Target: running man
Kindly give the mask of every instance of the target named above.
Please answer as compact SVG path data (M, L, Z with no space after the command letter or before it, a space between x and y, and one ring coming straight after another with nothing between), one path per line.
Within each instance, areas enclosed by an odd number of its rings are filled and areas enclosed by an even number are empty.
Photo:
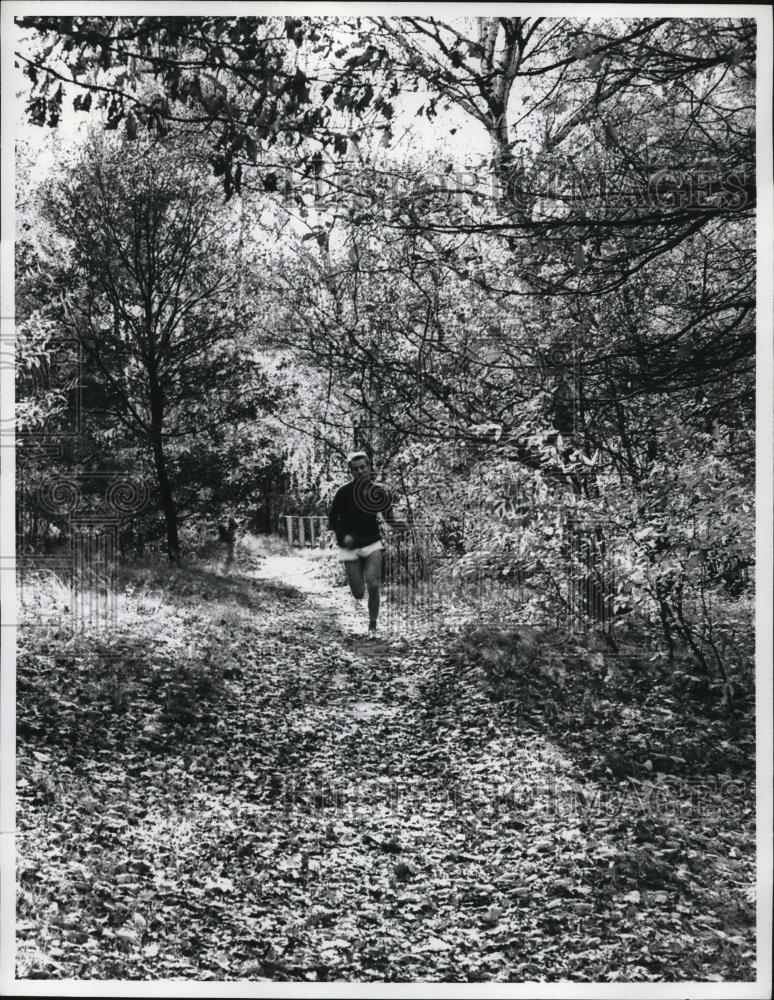
M348 466L353 480L339 488L334 497L329 510L329 527L335 534L339 549L339 560L343 563L350 590L355 600L360 601L368 590L369 638L375 638L380 602L380 588L383 548L377 514L381 514L392 527L402 531L407 524L393 516L391 496L385 486L375 483L366 452L357 451L348 454Z

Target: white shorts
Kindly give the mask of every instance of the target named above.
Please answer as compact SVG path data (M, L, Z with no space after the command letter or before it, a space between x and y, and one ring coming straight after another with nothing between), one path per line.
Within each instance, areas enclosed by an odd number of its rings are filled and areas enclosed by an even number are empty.
M369 556L373 553L383 549L382 541L379 540L366 546L352 549L338 548L338 559L343 562L356 560L360 558L365 558Z

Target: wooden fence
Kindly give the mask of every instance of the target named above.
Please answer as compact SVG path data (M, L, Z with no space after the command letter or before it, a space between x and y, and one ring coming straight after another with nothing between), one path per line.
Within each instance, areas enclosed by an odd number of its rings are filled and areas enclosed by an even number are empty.
M327 516L315 515L306 516L281 514L279 518L278 531L280 535L285 535L289 544L298 547L313 546L325 547L328 521Z

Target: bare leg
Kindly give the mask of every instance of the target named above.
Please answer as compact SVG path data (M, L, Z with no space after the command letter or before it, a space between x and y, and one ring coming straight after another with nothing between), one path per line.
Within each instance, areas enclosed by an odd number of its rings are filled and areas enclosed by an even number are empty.
M368 598L369 620L371 628L376 626L380 605L380 585L382 562L382 550L370 554L365 560L360 560L364 565L365 584L368 590Z
M364 597L365 591L365 584L362 564L365 560L357 559L344 562L343 564L350 589L353 596L356 600L360 600Z

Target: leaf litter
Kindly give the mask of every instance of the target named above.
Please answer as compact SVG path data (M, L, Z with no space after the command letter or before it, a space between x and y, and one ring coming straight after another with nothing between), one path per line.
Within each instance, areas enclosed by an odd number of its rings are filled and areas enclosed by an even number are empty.
M301 555L269 557L240 577L205 573L206 590L169 593L152 618L130 617L109 635L66 635L40 628L20 633L18 656L18 975L22 978L201 979L275 981L710 981L754 978L755 857L752 743L666 698L621 706L613 696L592 718L553 702L548 690L525 706L518 698L494 697L474 674L455 676L453 632L391 617L391 628L378 645L364 642L345 607L348 600L317 562ZM645 733L650 768L610 767L619 746L631 759ZM727 743L721 771L708 773L702 747L708 736ZM667 710L672 739L658 746L651 732Z

